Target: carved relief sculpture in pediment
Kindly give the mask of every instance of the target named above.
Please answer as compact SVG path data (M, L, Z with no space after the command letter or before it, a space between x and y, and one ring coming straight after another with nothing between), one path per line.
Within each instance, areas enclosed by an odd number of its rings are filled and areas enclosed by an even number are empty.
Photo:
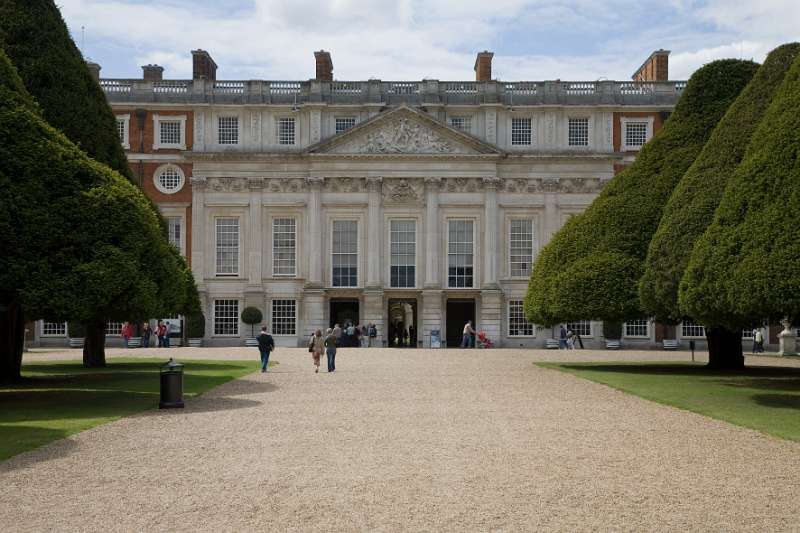
M375 129L349 142L344 143L333 148L332 153L412 154L458 154L473 153L473 151L464 146L454 142L436 132L431 128L405 117L401 117L386 122Z
M389 180L384 183L383 191L385 202L402 203L415 203L421 200L424 189L424 184L422 180L416 179L412 180L406 179L400 179L396 180Z

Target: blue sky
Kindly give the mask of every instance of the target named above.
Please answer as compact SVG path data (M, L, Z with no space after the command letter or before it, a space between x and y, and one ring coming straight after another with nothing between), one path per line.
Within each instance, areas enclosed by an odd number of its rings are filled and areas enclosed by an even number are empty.
M670 74L672 79L684 79L705 62L724 57L741 57L760 61L775 46L799 38L800 0L670 0L633 2L626 0L338 0L166 0L57 0L75 39L87 57L101 64L103 77L140 77L142 64L155 63L164 66L167 79L191 77L191 49L207 49L219 65L219 79L308 79L314 75L313 50L323 49L331 51L336 79L353 80L374 77L386 80L434 78L445 80L472 80L475 52L487 49L495 52L493 76L505 80L569 80L626 79L654 49L671 49Z

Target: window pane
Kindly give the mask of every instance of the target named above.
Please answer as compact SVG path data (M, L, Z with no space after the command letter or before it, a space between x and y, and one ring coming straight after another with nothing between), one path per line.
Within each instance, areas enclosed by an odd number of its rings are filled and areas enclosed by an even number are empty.
M512 300L508 302L508 336L534 336L534 325L526 320L523 310L523 300Z
M625 336L630 337L646 337L649 335L649 331L648 327L649 321L646 319L638 319L636 320L632 320L625 322Z
M117 130L119 138L120 143L125 143L126 131L126 120L121 118L116 119L117 126Z
M682 323L682 337L705 337L705 331L704 326L697 324L690 320L684 320Z
M181 121L166 121L162 120L159 121L160 127L160 144L181 144Z
M341 133L355 126L356 121L355 117L335 117L335 133Z
M333 222L332 263L332 285L335 287L353 287L357 286L357 221L348 221L338 220Z
M390 225L390 286L402 288L415 287L415 266L416 262L415 249L415 240L416 220L391 220Z
M450 117L450 126L455 129L465 132L470 132L471 128L471 117L460 116L462 117Z
M182 220L181 217L166 217L167 224L168 228L168 238L169 242L175 246L179 251L181 248L181 224Z
M292 276L296 274L296 223L295 219L275 219L273 222L273 271L275 276Z
M510 221L509 257L510 265L510 275L513 277L526 277L530 275L533 256L533 221L529 219L514 219Z
M512 118L511 145L532 145L532 135L531 118Z
M588 146L588 128L589 118L570 118L568 121L568 142L569 146Z
M296 300L272 300L272 333L276 335L296 335Z
M238 274L239 242L239 220L236 218L218 218L216 221L216 252L217 256L216 265L217 275L233 275Z
M239 313L239 304L238 300L232 300L224 299L214 301L214 335L238 335Z
M239 141L239 121L238 117L218 117L218 144L231 145L236 145Z
M278 144L283 145L295 145L295 118L280 118L278 122Z
M625 145L631 147L642 146L645 144L647 135L647 122L627 122L625 129Z
M65 336L67 332L66 323L64 322L46 322L46 321L42 323L42 336Z
M448 286L452 288L473 288L473 220L448 220Z
M575 334L582 336L591 336L591 325L590 321L582 320L584 321L571 322L566 324L567 329L571 329Z

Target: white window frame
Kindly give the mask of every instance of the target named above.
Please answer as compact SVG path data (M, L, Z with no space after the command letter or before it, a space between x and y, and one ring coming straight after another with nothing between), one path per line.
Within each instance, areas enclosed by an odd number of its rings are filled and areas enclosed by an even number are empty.
M121 337L121 330L125 322L111 321L107 321L105 328L105 336L110 337Z
M530 277L530 272L532 269L532 265L536 257L536 219L532 217L522 217L512 216L508 218L508 246L507 250L508 268L508 273L510 278L521 279L526 279ZM520 276L519 275L515 276L513 272L512 251L512 223L515 221L523 221L531 223L531 257L528 270L528 274Z
M419 282L418 251L419 222L416 218L398 217L393 217L388 220L388 235L387 242L389 246L388 255L388 285L390 288L405 289L412 289L417 287ZM414 283L410 286L405 287L395 286L392 283L392 266L396 266L392 263L392 222L411 222L414 224L413 261L412 265L396 265L399 266L414 266Z
M506 310L507 336L511 338L535 338L537 329L535 324L528 322L524 315L524 306L523 299L508 299L506 306ZM522 319L526 324L530 325L531 330L531 334L525 334L521 335L517 334L512 334L512 306L516 307L517 305L519 306Z
M701 325L691 321L687 322L681 322L680 327L681 325L681 338L698 339L705 338L705 328ZM685 328L701 328L703 334L699 335L689 335L685 334Z
M337 134L343 133L356 126L358 123L357 117L354 115L349 115L345 116L334 116L334 133ZM338 124L339 121L352 121L352 125L339 131Z
M241 320L240 316L242 309L241 301L237 298L233 297L228 298L224 297L220 297L212 299L212 311L213 317L211 327L212 325L212 337L239 337L241 333ZM236 333L216 333L217 325L217 302L236 302Z
M650 319L638 319L630 322L623 322L623 338L631 338L650 339ZM645 330L645 334L629 334L628 330L628 326L638 328L642 327L640 323L632 323L634 322L644 322Z
M592 117L585 115L576 115L572 116L568 116L567 119L566 136L567 134L566 144L569 149L587 149L591 147L593 130ZM573 121L577 121L581 120L586 122L586 144L570 144L570 125Z
M68 326L67 322L52 322L44 320L40 320L40 337L53 338L63 338L68 336ZM64 333L47 333L46 330L48 325L51 326L63 327Z
M215 139L217 146L225 147L234 146L238 146L242 144L242 135L243 131L242 118L239 114L233 113L222 113L217 115L214 123L215 135ZM236 142L221 142L220 133L220 121L224 119L236 119L237 123Z
M453 217L448 217L445 224L447 235L446 243L445 264L446 287L449 289L474 289L476 286L478 273L476 256L477 244L476 240L479 229L476 218L462 217L455 216ZM449 266L449 259L451 255L459 255L450 253L450 222L462 221L471 222L472 226L472 246L471 251L472 281L471 285L462 287L454 286L450 284Z
M578 320L580 321L568 322L563 325L569 330L571 328L568 326L575 326L579 324L588 324L588 328L589 334L581 334L581 338L594 338L594 326L590 320ZM580 333L575 330L578 328L572 328L573 333Z
M173 149L186 150L186 125L187 115L165 115L153 114L154 131L153 138L153 150L166 149ZM161 143L161 133L160 124L162 121L167 122L179 122L180 126L179 129L181 138L179 143Z
M448 123L449 127L458 131L469 134L472 132L472 115L462 114L454 115L448 117ZM460 120L464 122L464 128L456 127L453 123Z
M647 123L647 130L645 144L652 138L653 134L654 117L650 116L648 117L620 117L620 150L623 152L634 151L638 151L644 146L630 145L626 145L626 132L628 123Z
M532 116L510 116L508 131L509 133L509 146L516 148L532 147L534 144L536 126ZM529 138L527 143L514 143L514 120L527 120L530 125Z
M271 219L272 259L272 271L273 277L289 278L297 276L298 258L298 219L294 216L280 216L276 215ZM276 226L276 220L292 220L294 224L294 254L293 261L294 267L292 273L279 273L277 267L276 240L275 236Z
M295 116L279 116L275 118L275 141L276 145L281 146L297 146L298 126L298 122ZM292 120L294 125L293 128L292 141L291 143L285 142L281 142L281 122L285 120Z
M271 322L271 332L273 336L282 337L297 337L297 330L298 304L297 299L288 297L286 298L273 298L270 304ZM291 327L293 331L290 333L278 333L278 330L276 326L276 304L283 305L287 302L292 302L293 306L293 315L290 317L281 317L284 318L291 318Z
M362 275L362 270L360 262L361 256L361 245L360 241L361 229L361 222L359 218L349 217L339 217L331 219L329 236L330 248L329 254L330 260L330 286L333 288L359 288ZM351 255L347 254L336 253L333 248L334 244L334 227L337 222L354 222L356 225L356 256L355 260L356 274L356 280L354 285L334 285L334 263L333 259L334 255Z
M130 114L117 114L116 117L117 122L122 121L123 123L123 135L120 141L123 149L130 150L130 139L129 135L130 121ZM116 125L119 127L119 124Z
M182 190L186 183L185 174L179 165L170 163L159 166L153 174L153 183L157 190L163 194L169 195L174 194ZM179 185L174 189L168 189L163 186L160 181L161 174L167 170L175 170L179 177Z
M241 274L242 252L242 224L241 217L237 215L220 215L213 217L214 223L213 227L214 237L214 268L215 276L224 278L237 277ZM237 262L235 272L219 272L219 262L218 253L219 251L217 243L218 239L218 221L223 219L230 219L237 220Z

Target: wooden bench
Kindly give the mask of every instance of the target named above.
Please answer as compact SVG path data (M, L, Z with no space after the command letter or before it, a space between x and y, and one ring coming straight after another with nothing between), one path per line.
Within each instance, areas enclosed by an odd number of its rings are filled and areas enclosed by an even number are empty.
M619 340L607 340L605 341L606 349L611 349L615 350L621 348L621 341Z
M677 350L678 346L678 341L674 339L664 339L662 342L664 351L665 350Z
M556 339L547 339L546 342L546 346L545 344L546 349L559 349L559 341Z

